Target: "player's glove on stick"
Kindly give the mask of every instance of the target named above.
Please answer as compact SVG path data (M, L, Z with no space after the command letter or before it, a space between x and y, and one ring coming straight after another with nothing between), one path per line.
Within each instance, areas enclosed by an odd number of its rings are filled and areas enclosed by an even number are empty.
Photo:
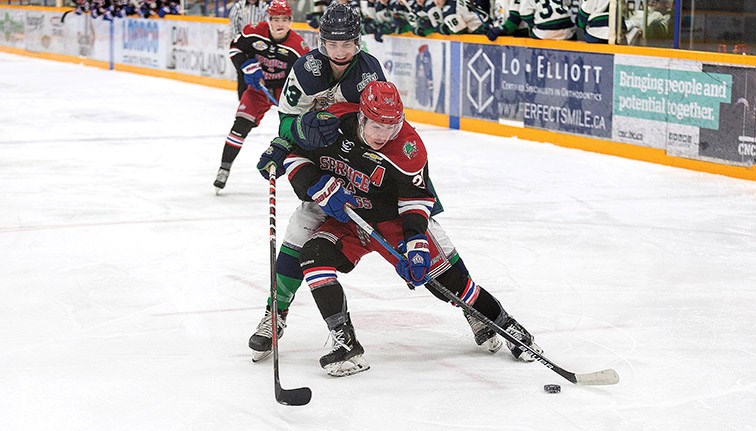
M257 90L261 90L262 86L261 81L263 77L263 72L257 60L253 58L246 61L242 64L241 69L244 74L244 79L246 83L252 87Z
M350 219L344 210L344 205L349 204L354 207L358 205L353 195L342 187L341 183L335 178L329 175L323 175L319 181L307 190L308 195L312 197L313 201L320 205L324 212L330 216L341 222L348 222Z
M426 236L422 234L417 234L407 239L406 243L402 240L398 246L398 251L405 256L396 263L396 270L399 275L413 286L419 286L424 284L424 279L430 268L430 258L428 241Z
M340 122L339 118L327 111L312 111L298 116L296 120L292 124L292 134L296 143L302 148L306 150L310 150L329 146L339 138L340 134L339 132Z
M292 149L292 145L284 139L280 137L276 137L272 141L269 147L263 152L257 165L257 168L265 179L269 179L269 173L268 169L273 164L276 168L276 177L284 176L285 172L284 161Z

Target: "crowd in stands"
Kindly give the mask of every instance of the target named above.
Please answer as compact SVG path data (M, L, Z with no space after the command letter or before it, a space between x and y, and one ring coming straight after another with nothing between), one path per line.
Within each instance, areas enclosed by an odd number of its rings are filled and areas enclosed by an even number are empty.
M169 14L178 15L183 13L181 6L180 0L75 0L75 12L77 15L88 14L95 18L101 18L105 20L111 20L115 18L122 18L127 16L148 18L151 17L162 17Z
M352 5L363 17L364 34L373 34L378 42L387 34L411 32L421 37L434 33L446 35L455 34L483 34L493 41L504 35L559 40L577 40L578 28L582 28L585 41L596 43L607 43L609 36L609 0L585 0L573 2L569 0L361 0L333 0ZM320 16L331 0L315 0L313 10L307 17L309 25L317 29Z
M530 37L538 39L565 40L577 40L579 33L586 42L597 43L607 43L609 38L609 0L313 0L313 6L306 19L311 27L318 28L320 18L330 2L340 2L350 5L362 15L363 34L374 36L376 40L382 41L383 35L411 32L420 37L434 33L445 35L456 34L481 34L493 41L500 36ZM77 14L90 14L94 18L101 17L107 20L123 16L162 17L168 14L183 14L180 0L75 0ZM631 38L637 33L644 20L630 16L622 21L623 32L628 35L627 40L620 42L632 44ZM658 8L648 16L653 18L650 24L664 32L668 31L670 15L659 13ZM648 0L663 4L669 0Z

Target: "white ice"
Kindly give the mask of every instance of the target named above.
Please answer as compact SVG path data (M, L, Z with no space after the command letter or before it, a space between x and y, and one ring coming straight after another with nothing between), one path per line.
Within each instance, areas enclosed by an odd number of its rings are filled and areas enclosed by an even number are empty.
M518 140L418 125L430 153L431 175L447 210L439 217L478 283L490 290L534 335L551 360L576 373L616 368L622 382L608 387L576 387L542 365L513 362L503 350L494 356L477 347L460 311L435 299L424 289L410 291L378 256L367 256L354 272L342 277L357 332L372 368L364 373L340 379L326 376L317 361L326 351L327 330L306 287L297 296L281 346L281 377L284 388L311 387L312 403L302 407L281 406L274 401L271 360L252 364L247 341L263 313L269 279L267 184L255 170L256 160L278 128L275 110L251 134L233 168L227 188L216 197L212 184L237 104L235 92L161 79L0 53L0 298L0 430L439 430L754 430L756 417L756 183ZM279 233L283 232L296 200L286 180L279 181ZM541 388L548 383L562 384L561 395L545 394Z

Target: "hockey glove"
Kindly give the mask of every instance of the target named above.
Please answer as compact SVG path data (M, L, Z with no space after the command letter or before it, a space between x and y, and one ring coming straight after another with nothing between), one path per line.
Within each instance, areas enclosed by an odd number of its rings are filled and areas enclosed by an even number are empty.
M262 86L261 82L260 82L263 77L263 72L258 62L255 58L253 58L246 61L242 64L241 69L244 74L244 79L247 84L252 87L256 90L261 90Z
M300 147L306 150L311 150L328 146L335 142L340 136L339 130L340 124L339 118L327 111L312 111L298 116L296 120L292 124L291 131L295 141Z
M310 13L305 16L305 18L309 26L315 29L319 28L321 19L322 13Z
M407 242L401 241L398 246L398 251L405 256L396 263L396 270L399 275L413 286L420 286L424 284L425 277L429 270L430 266L430 257L428 240L426 236L422 234L417 234L407 239Z
M354 207L358 205L352 194L343 188L341 184L336 178L329 175L324 175L316 184L308 188L307 192L317 204L321 206L325 213L339 221L344 223L351 220L344 210L344 205L349 204Z
M491 26L487 29L486 34L487 38L491 41L494 41L500 36L504 33L504 30L496 26Z
M276 177L284 176L285 172L284 161L292 149L292 145L284 139L280 137L276 137L272 141L270 145L261 156L256 168L266 180L269 179L269 174L268 170L271 165L276 166Z

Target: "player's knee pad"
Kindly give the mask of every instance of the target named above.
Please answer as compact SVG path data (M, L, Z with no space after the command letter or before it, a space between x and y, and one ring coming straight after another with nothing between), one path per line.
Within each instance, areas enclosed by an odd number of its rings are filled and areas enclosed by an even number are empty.
M232 127L231 132L245 139L253 127L257 127L257 123L246 118L240 117L236 117L234 123Z
M341 252L339 246L324 238L314 238L307 241L302 248L300 252L300 267L303 270L318 266L324 266L336 268L340 272L348 272L352 270L353 266Z

